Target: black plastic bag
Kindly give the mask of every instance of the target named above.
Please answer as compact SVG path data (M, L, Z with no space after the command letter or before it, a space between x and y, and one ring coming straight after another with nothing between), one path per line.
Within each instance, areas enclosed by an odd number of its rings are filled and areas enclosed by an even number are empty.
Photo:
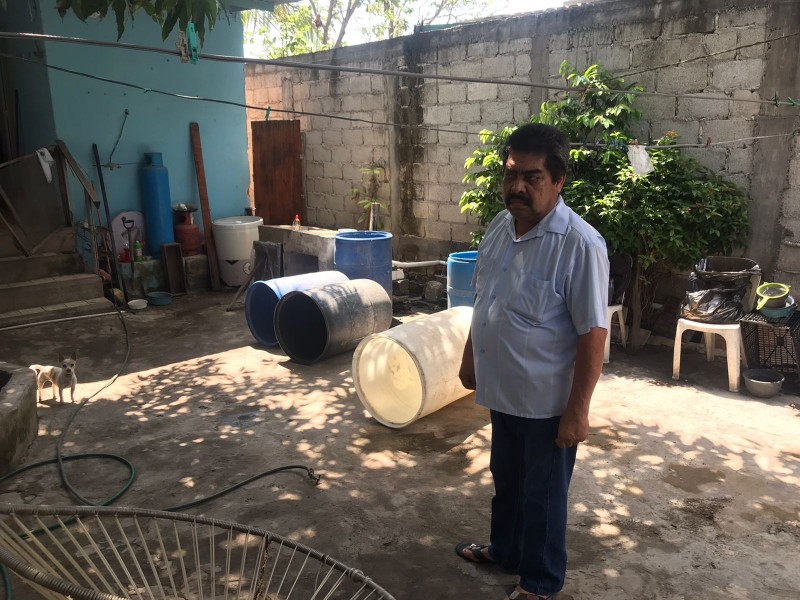
M752 275L760 272L758 265L750 259L727 257L705 257L698 262L687 283L687 291L680 308L680 317L696 321L719 324L733 324L738 322L744 314L743 300L746 294Z

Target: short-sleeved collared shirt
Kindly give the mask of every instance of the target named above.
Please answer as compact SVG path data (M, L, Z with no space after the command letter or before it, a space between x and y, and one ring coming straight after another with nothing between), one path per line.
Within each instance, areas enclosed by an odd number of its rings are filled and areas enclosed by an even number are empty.
M476 371L477 403L490 409L516 416L531 418L548 418L563 414L571 389L578 336L587 333L594 327L607 328L607 306L609 266L605 242L598 232L583 220L559 198L553 210L531 230L517 240L513 217L506 211L501 212L490 224L479 247L475 276L476 296L471 329Z

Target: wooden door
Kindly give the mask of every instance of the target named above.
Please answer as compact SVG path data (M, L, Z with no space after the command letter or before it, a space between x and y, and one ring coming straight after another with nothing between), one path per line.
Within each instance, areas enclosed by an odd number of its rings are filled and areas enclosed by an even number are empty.
M296 214L300 214L301 224L307 225L303 201L302 178L300 122L295 120L252 121L254 199L256 215L262 218L265 225L291 225Z

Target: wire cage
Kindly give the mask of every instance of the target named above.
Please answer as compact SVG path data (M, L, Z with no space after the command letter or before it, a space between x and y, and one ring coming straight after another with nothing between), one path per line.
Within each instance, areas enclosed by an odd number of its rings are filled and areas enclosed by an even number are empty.
M199 516L142 509L107 507L55 507L0 504L0 562L49 600L122 600L395 600L390 594L362 573L321 552L262 529Z
M800 313L796 312L788 318L782 319L768 319L759 313L754 312L746 315L740 320L741 333L745 354L749 368L771 369L779 372L792 379L797 379L800 371L800 344Z

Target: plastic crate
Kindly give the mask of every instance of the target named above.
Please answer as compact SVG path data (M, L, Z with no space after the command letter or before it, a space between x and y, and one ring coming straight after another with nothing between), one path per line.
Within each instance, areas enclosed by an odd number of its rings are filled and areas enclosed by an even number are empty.
M788 378L796 379L800 373L800 365L797 360L800 352L800 312L796 312L788 318L779 320L769 320L759 313L753 312L744 316L740 321L741 332L748 368L756 368L771 369L782 373Z

